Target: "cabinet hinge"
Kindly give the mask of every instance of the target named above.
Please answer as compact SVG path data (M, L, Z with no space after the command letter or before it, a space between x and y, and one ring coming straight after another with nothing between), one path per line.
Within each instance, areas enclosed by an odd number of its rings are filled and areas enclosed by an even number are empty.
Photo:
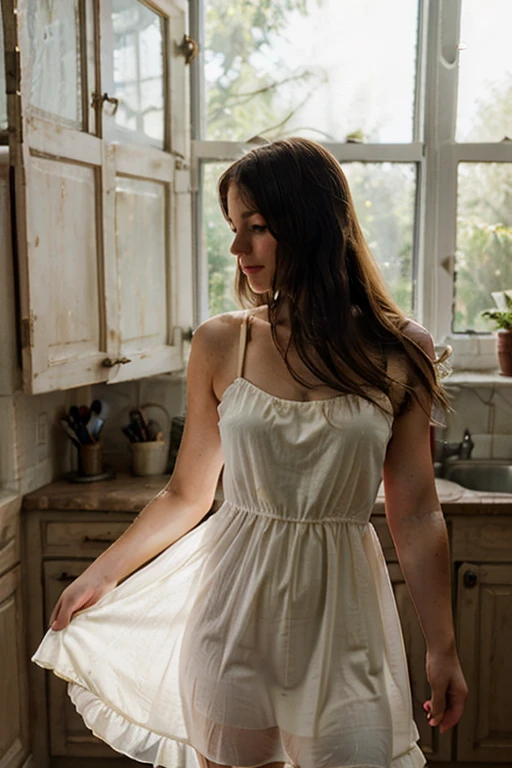
M192 327L184 328L177 326L173 326L173 346L181 346L182 342L186 341L191 342L194 330Z
M22 348L30 347L34 347L34 333L35 319L33 315L28 318L22 318L21 323L21 338Z

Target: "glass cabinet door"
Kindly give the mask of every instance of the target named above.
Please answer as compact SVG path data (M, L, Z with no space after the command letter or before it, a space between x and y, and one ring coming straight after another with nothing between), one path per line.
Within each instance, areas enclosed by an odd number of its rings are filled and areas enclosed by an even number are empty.
M84 112L83 103L82 26L79 0L38 0L27 5L27 23L31 52L30 104L44 113L59 117L75 127L82 127Z
M135 143L150 144L159 148L164 148L165 79L164 60L165 48L164 17L137 0L112 0L111 11L112 35L113 39L112 56L114 95L118 102L115 117L116 128L119 137Z

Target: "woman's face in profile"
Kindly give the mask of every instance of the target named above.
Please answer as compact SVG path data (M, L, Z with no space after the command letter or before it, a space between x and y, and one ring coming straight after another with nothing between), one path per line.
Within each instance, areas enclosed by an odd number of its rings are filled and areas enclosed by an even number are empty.
M232 182L229 187L227 197L228 219L231 228L235 236L230 249L231 253L237 257L239 267L246 275L250 288L256 293L263 293L271 289L273 276L275 269L277 240L271 235L265 220L260 213L240 196L238 186Z

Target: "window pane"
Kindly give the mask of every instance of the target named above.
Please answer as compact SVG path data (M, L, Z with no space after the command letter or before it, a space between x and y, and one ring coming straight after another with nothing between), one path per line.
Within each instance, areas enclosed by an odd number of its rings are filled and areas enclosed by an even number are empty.
M508 0L463 0L460 38L458 104L456 140L460 142L489 142L500 141L506 136L512 139L512 47L510 43L510 31L512 27L512 3Z
M481 311L494 305L491 292L512 288L512 164L498 163L460 163L458 170L458 201L455 300L453 327L454 332L477 331L489 331L494 327L478 316Z
M233 235L221 212L217 196L217 181L224 170L228 167L228 163L203 163L202 170L203 242L206 251L208 264L209 296L209 312L210 316L237 309L238 307L235 301L233 288L237 262L235 257L229 251Z
M412 139L418 8L415 0L357 0L276 0L269 4L258 0L203 0L206 4L206 33L205 74L207 101L207 140L247 140L257 134L270 139L280 136L301 135L324 141L344 141L349 135L373 142L408 142Z
M0 131L4 131L7 130L7 116L6 93L5 71L4 66L4 52L3 35L2 12L1 5L0 7Z
M82 121L80 47L80 32L78 8L79 4L78 0L31 0L28 5L27 12L32 64L30 101L33 106L44 111L81 125Z
M416 170L414 164L382 163L349 163L343 165L353 197L358 217L371 252L378 263L390 293L401 309L409 315L413 308L413 255Z
M150 137L152 144L162 147L164 138L164 96L163 21L161 17L146 6L136 0L112 0L112 16L114 36L114 47L113 56L115 95L119 100L119 106L116 112L116 125L133 133L129 140L137 141L136 132Z
M414 165L384 163L376 164L351 163L342 166L351 188L359 220L371 251L378 262L391 295L405 313L411 314L413 302L413 244L416 173ZM233 290L236 260L229 250L233 236L220 211L216 190L217 181L227 164L223 163L204 163L203 168L203 183L202 188L204 244L208 259L210 315L236 309Z

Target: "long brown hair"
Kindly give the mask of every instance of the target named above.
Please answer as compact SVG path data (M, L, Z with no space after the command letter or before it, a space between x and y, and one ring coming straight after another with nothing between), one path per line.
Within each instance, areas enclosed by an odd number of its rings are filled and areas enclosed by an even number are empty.
M416 385L443 410L449 408L446 397L438 381L432 361L423 349L403 332L408 320L389 295L362 233L346 178L337 160L319 144L303 138L291 138L255 148L231 165L220 177L218 189L223 214L228 217L227 196L230 184L235 182L241 196L259 211L277 242L276 263L271 289L263 294L253 293L244 273L238 268L234 290L242 308L267 305L272 337L294 379L307 387L312 387L294 371L287 358L288 349L293 344L301 360L316 377L337 391L356 394L376 402L367 387L376 388L387 394L395 380L387 371L388 352L396 351L406 364L408 375L401 410L410 399ZM289 301L291 332L288 348L282 349L275 330L284 298Z

